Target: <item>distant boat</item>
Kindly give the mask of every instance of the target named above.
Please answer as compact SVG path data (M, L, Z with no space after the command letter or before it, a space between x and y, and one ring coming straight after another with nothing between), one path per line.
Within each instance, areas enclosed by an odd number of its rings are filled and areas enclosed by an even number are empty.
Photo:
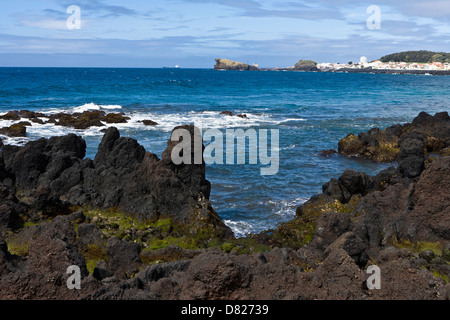
M165 69L177 69L181 67L178 65L176 65L172 67L162 67Z

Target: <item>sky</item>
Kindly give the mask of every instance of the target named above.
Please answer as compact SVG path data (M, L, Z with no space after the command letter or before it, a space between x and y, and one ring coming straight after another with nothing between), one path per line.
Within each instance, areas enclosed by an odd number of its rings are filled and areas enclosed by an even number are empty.
M177 65L187 68L213 68L216 58L225 58L266 67L282 67L293 66L299 59L310 59L320 62L340 62L359 61L361 56L366 56L370 62L391 53L409 50L426 50L450 52L450 0L293 0L285 1L263 0L15 0L0 0L0 67L164 67ZM77 6L78 11L68 10L72 6Z

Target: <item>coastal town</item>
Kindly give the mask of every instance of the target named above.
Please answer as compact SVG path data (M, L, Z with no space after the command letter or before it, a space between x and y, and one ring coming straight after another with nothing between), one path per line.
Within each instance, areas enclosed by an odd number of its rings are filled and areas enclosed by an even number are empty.
M344 69L364 69L387 70L412 70L445 71L450 71L450 63L432 62L434 63L418 63L396 62L383 62L379 60L368 62L367 58L365 56L361 57L359 62L354 63L349 61L347 64L337 63L318 63L317 68L322 71L328 71Z
M445 57L441 57L441 61L437 61L433 58L439 58L440 53L430 58L420 56L417 61L423 62L412 62L410 56L406 55L404 61L402 57L394 56L400 54L393 54L395 60L391 60L384 57L370 62L365 55L361 57L358 62L336 63L324 62L318 63L315 61L302 59L293 66L287 67L262 68L255 64L251 65L227 59L216 59L215 70L237 70L242 71L246 70L277 71L299 71L322 72L368 73L410 74L435 75L450 75L450 58Z

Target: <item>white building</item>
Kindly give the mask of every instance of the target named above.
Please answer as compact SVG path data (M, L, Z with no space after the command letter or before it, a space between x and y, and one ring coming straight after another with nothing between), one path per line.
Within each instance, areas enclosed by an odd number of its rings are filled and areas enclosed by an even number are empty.
M377 60L375 61L374 61L370 63L367 64L367 67L371 67L375 69L381 68L383 64L381 61Z
M367 58L368 57L362 56L360 59L360 64L365 65L366 65L368 61Z

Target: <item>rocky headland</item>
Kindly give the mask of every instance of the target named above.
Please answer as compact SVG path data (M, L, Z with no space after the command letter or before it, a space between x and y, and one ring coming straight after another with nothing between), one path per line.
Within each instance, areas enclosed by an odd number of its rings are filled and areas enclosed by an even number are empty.
M254 70L258 70L258 67L253 65L246 64L241 62L234 61L227 59L215 59L216 63L214 67L214 70L234 70L241 71Z
M301 60L295 64L293 68L294 71L304 71L315 72L320 71L317 67L317 62L316 62L312 60Z
M314 196L298 208L294 218L275 229L237 239L214 210L209 198L211 185L205 178L205 165L174 165L170 156L174 143L169 141L161 157L148 152L133 139L122 137L116 128L107 128L94 159L85 158L86 143L79 136L71 135L31 141L22 147L3 145L0 154L0 299L84 299L97 300L254 299L277 300L285 299L366 300L394 299L433 300L450 300L450 158L447 153L450 144L449 117L446 112L431 116L423 112L411 123L346 138L348 143L340 143L339 152L345 157L344 147L350 145L348 155L399 162L373 176L352 170L345 170L340 177L324 184L322 193ZM81 290L69 290L66 285L67 269L71 265L79 265L82 275ZM381 271L381 289L367 288L367 267L377 265ZM184 126L188 130L194 135L194 126Z

